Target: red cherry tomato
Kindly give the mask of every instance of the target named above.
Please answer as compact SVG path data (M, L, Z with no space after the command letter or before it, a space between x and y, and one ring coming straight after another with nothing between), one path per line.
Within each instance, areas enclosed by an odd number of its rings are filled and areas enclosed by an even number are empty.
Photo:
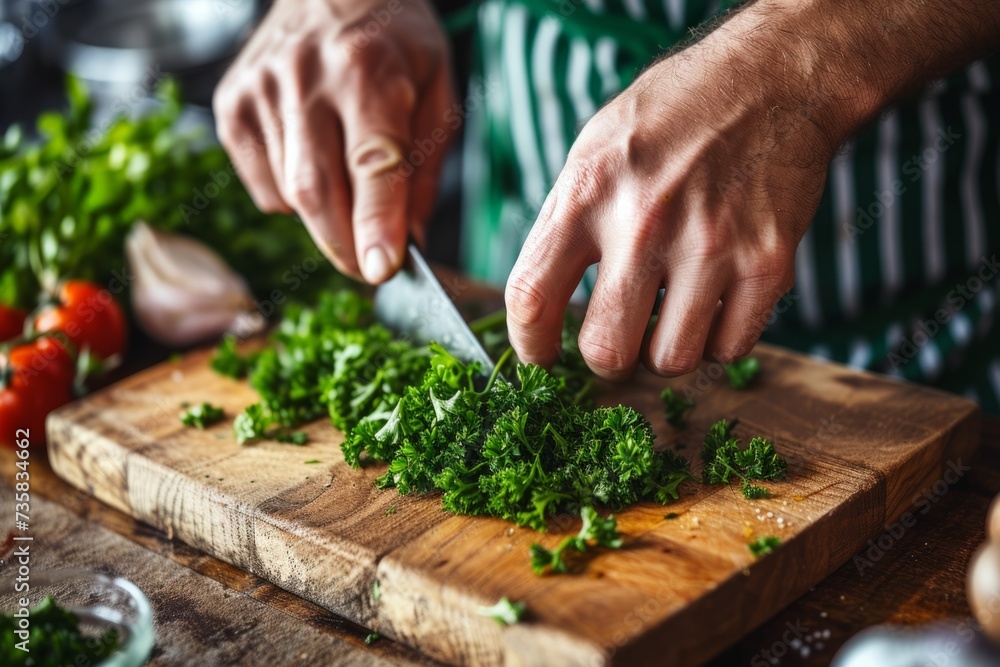
M109 291L86 281L67 281L61 285L58 295L58 305L45 310L36 317L34 324L37 332L62 331L78 349L89 348L92 354L101 359L124 353L127 339L127 324L123 311Z
M40 385L45 392L50 394L61 388L71 389L75 374L75 365L71 356L63 345L53 336L43 336L32 343L14 348L8 355L9 362L16 370L11 384L16 388L29 387Z
M51 337L42 337L32 343L14 348L0 363L3 373L4 384L0 389L0 445L14 448L15 434L19 429L29 429L31 443L36 444L45 444L44 423L48 413L71 400L74 375L74 364L72 358L60 342Z
M43 434L44 422L39 424L37 410L34 406L34 402L24 393L8 388L0 390L0 447L14 449L18 431L22 429L28 429L29 440L33 442Z
M27 311L15 307L0 304L0 341L8 340L20 336L23 332L25 320L27 316Z

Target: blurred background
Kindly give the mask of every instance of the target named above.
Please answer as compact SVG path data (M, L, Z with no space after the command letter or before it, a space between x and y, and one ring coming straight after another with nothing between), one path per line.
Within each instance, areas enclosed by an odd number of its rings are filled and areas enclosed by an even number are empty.
M19 124L31 142L36 119L42 112L66 108L66 73L72 73L82 80L93 100L92 125L99 127L124 111L134 115L155 104L154 95L157 82L169 75L179 83L185 106L181 121L183 126L203 126L215 132L211 111L212 92L226 69L268 9L270 2L254 0L0 0L0 137L12 124ZM460 150L454 146L447 164L429 243L431 259L449 265L457 265L459 242L459 198ZM452 44L459 70L467 63L468 36L459 36ZM446 13L460 3L455 0L436 3L440 12ZM456 71L455 79L460 89L468 78L467 71Z

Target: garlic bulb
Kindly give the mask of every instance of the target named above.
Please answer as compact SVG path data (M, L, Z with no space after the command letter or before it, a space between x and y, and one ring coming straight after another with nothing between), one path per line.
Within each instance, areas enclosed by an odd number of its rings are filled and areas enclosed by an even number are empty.
M143 222L138 222L126 239L126 252L133 277L131 296L132 307L140 326L155 340L171 346L185 346L217 337L229 330L243 337L258 332L264 327L265 319L254 308L253 298L244 280L237 274L209 247L191 238L155 230Z

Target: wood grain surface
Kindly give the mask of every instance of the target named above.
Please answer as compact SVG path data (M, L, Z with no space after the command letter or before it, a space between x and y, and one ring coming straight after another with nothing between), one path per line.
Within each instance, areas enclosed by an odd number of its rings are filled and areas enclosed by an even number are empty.
M601 552L571 576L537 578L527 565L527 548L539 535L500 521L454 517L441 512L437 497L403 497L371 487L380 467L354 472L343 463L338 446L340 435L324 421L308 426L312 442L304 448L274 443L237 447L226 423L203 432L179 426L179 404L209 400L233 414L255 399L249 387L210 372L205 351L145 371L54 414L49 423L52 467L70 483L192 545L355 621L447 662L471 664L697 664L724 649L838 567L912 505L912 496L941 478L948 465L968 460L978 440L978 410L964 399L846 369L761 345L756 351L766 371L750 391L737 392L712 379L714 367L668 384L703 388L687 431L677 433L664 423L656 397L667 381L644 375L607 396L639 408L651 419L662 443L692 456L709 424L719 417L740 418L737 435L762 434L772 438L791 466L788 481L771 484L774 498L750 503L729 488L686 484L681 501L669 508L642 504L619 515L626 546L619 552ZM475 610L503 595L529 603L528 621L502 630ZM745 544L758 535L779 535L785 544L774 554L755 563ZM568 522L540 539L549 546L577 527ZM382 593L377 603L370 592L377 579ZM679 513L677 520L663 520L666 511Z
M316 619L303 618L296 622L289 611L273 604L274 598L289 595L250 575L236 575L225 581L212 580L162 554L155 554L105 527L93 524L57 503L35 494L31 506L31 576L53 569L77 568L98 571L135 582L149 599L154 612L154 645L148 665L152 667L187 665L312 665L386 667L395 665L428 667L435 663L412 651L388 642L376 642L369 647L359 641L358 632L346 626L341 633L319 612ZM13 516L14 489L7 482L11 475L0 484L0 508L6 509L5 516ZM0 548L0 577L11 576L18 565L11 557L12 544ZM35 459L30 466L37 488L45 484L44 462ZM4 456L4 471L15 470L13 456ZM153 530L136 525L137 538Z

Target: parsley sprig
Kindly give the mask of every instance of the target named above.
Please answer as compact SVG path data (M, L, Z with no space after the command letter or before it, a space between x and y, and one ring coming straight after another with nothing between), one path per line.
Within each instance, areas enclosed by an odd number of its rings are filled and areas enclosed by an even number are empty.
M506 597L502 597L500 601L494 605L489 607L480 607L477 609L478 613L494 620L502 627L516 624L522 617L526 610L526 604L523 602L512 602Z
M678 395L672 388L668 387L662 391L660 396L664 406L664 410L667 422L676 428L683 428L686 426L685 413L695 406L693 402Z
M770 497L770 491L766 488L751 482L784 478L787 471L787 462L777 454L771 441L761 437L753 437L745 449L741 448L740 440L731 437L731 432L737 422L729 423L724 418L711 426L704 440L702 455L705 466L702 472L703 482L710 484L728 484L734 478L741 480L741 491L746 499L756 499Z
M220 421L224 418L224 413L223 409L205 402L198 405L187 407L180 415L180 420L185 426L192 427L196 427L202 430Z
M750 384L759 372L761 368L759 360L754 357L746 357L724 365L730 386L735 389L744 389Z
M613 515L602 519L593 507L585 506L581 509L582 527L578 534L567 537L552 551L537 543L532 544L530 548L532 570L537 574L542 574L548 571L555 573L565 573L569 570L564 557L565 552L571 548L578 552L585 552L589 542L611 549L621 548L622 541L617 531L617 525Z

